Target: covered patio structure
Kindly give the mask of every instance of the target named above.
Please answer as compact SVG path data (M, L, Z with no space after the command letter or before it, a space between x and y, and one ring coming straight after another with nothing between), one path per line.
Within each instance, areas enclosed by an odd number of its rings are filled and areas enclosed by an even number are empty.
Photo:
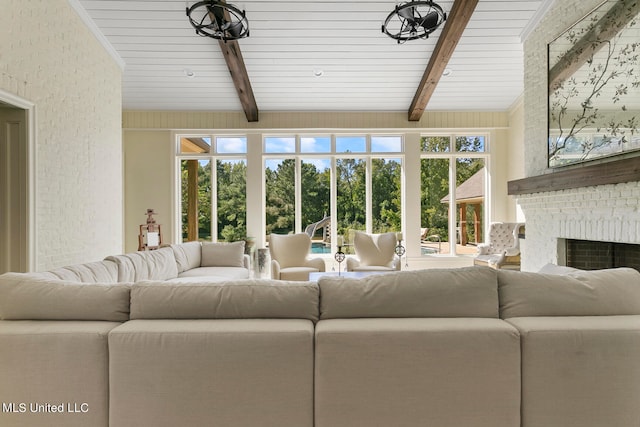
M474 245L483 242L482 233L482 205L484 201L485 177L485 168L481 168L476 173L456 187L455 196L455 203L458 210L458 222L457 227L459 244L465 246L469 243L467 234L468 220L467 208L471 206L473 210L473 225ZM441 199L441 202L451 205L450 200L450 194Z

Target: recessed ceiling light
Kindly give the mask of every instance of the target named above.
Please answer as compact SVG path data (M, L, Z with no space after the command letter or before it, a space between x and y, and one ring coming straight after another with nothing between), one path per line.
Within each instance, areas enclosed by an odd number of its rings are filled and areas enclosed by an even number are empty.
M184 69L184 74L189 78L194 78L196 73L189 69Z
M324 71L321 69L314 69L313 71L313 75L316 77L320 77L324 75Z
M451 75L452 74L452 70L448 68L446 68L441 75L446 77Z

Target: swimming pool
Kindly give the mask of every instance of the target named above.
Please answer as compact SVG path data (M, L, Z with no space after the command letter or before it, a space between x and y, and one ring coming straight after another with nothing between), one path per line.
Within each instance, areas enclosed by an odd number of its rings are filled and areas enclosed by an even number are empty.
M331 252L331 246L322 242L312 242L311 249L311 253L318 254L332 253Z

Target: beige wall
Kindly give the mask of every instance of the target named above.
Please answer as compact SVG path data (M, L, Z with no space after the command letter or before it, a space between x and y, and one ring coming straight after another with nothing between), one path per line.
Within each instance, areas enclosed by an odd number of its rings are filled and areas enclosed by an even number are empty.
M149 207L155 210L157 223L161 225L163 237L163 243L170 241L173 234L172 201L173 176L172 171L175 159L171 131L124 131L125 180L125 252L137 251L138 245L139 225L146 223L146 211Z
M524 112L524 103L521 96L509 112L509 122L507 156L506 172L508 181L520 179L525 177L525 156L524 131L525 127ZM524 222L525 218L519 206L515 196L509 196L507 200L507 207L508 217L505 219L510 222Z
M35 161L34 183L36 200L34 224L35 243L35 269L44 270L63 265L97 260L122 250L123 223L122 176L121 69L95 38L66 0L2 0L2 10L0 14L0 89L35 104L35 152L31 153Z

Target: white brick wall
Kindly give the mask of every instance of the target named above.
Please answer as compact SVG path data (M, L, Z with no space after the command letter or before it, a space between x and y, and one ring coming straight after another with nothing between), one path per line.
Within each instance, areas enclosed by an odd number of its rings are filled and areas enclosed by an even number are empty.
M518 196L518 201L526 217L526 239L523 245L523 270L537 270L545 264L558 262L558 238L567 238L640 243L640 182L608 185ZM536 30L531 34L525 44L525 176L533 176L545 173L547 166L547 77L547 44L599 4L602 0L562 0L555 3Z
M122 250L123 209L121 103L121 69L97 41L66 0L3 0L0 16L0 88L30 101L36 105L36 180L36 270L44 270L63 265L97 260Z

